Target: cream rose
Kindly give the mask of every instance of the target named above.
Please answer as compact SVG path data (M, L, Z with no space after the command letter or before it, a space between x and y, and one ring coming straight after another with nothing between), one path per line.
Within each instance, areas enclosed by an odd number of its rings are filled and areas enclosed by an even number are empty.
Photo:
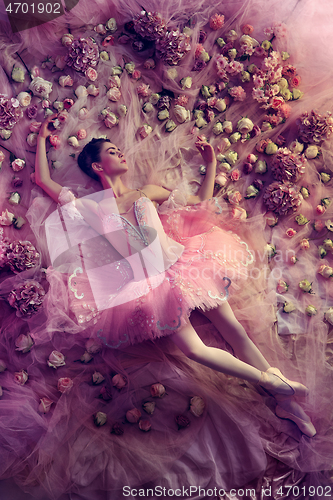
M66 364L65 362L65 358L63 354L60 352L55 350L53 351L52 351L47 362L48 366L50 367L57 368Z
M20 92L17 97L17 99L19 102L21 107L26 107L30 105L31 101L31 96L29 93L25 92Z
M40 399L40 403L38 407L38 412L41 413L48 413L50 410L50 408L53 403L54 402L49 399L50 398L44 397Z
M221 98L220 98L218 99L217 99L215 104L214 107L216 109L220 112L224 112L227 106L226 103L225 99Z
M90 95L96 97L99 95L99 88L97 88L94 84L90 84L87 88L87 92L89 96Z
M175 105L174 110L175 115L178 122L180 123L184 123L185 121L189 121L190 117L190 111L188 110L186 110L186 108L180 105Z
M263 160L258 160L255 165L255 173L263 174L267 172L267 165L265 161Z
M285 302L283 308L283 312L288 313L292 312L292 311L296 310L296 309L295 305L291 302Z
M245 117L238 121L237 126L239 132L243 135L245 135L249 133L253 130L254 125L252 121L248 118Z
M95 371L92 376L92 382L94 385L98 385L102 383L105 379L105 378L100 372L96 371Z
M202 398L198 396L194 396L196 397L192 397L190 401L190 410L193 415L197 417L201 416L203 413L205 406L205 404Z
M222 133L223 131L223 126L221 122L216 122L218 123L215 123L212 130L215 135L218 135Z
M31 334L24 335L26 334L21 334L16 340L15 342L16 350L25 353L29 352L34 344L34 343L30 335Z
M103 412L97 412L94 416L94 422L96 426L103 426L107 421L107 415Z
M50 93L52 92L52 83L48 81L47 81L40 77L35 77L32 81L29 86L29 88L33 93L35 95L39 97L41 97L48 98Z
M315 145L312 145L308 146L305 152L305 155L307 159L313 159L317 157L319 152L318 147Z
M311 283L306 279L299 282L299 287L303 292L310 293L311 291L312 283Z
M192 86L192 77L184 77L180 82L181 85L183 90L188 89L190 89Z
M83 97L88 95L87 88L83 85L79 85L75 90L74 92L77 98Z
M117 374L112 377L112 385L118 389L120 390L121 389L127 386L127 381L125 377L120 374Z
M231 134L233 131L233 126L231 121L227 121L227 120L223 122L223 131L228 134Z
M151 396L154 397L159 397L159 398L163 397L166 393L165 387L160 383L156 383L152 385L151 384L150 390Z
M33 147L37 145L37 141L38 135L37 133L31 133L27 136L26 140L29 146L32 147Z
M58 381L57 387L60 392L65 393L69 392L70 390L73 386L73 380L68 377L63 377L64 378L60 378Z
M70 136L67 141L69 145L75 148L78 148L80 146L78 140L76 136Z
M143 410L149 414L153 414L155 409L156 403L154 402L147 402L142 404L142 408L145 409Z
M28 374L25 370L21 369L19 372L15 372L14 377L15 382L19 384L19 385L23 385L27 382L28 378Z
M306 314L309 316L313 316L317 314L317 311L316 307L312 305L308 305L305 310Z
M73 86L73 79L68 75L61 75L59 79L59 85L64 88L64 87L68 86L69 87Z
M132 409L127 411L126 414L126 418L128 422L133 423L137 423L141 417L141 413L139 409L135 408Z
M14 214L8 211L8 209L4 210L6 211L3 211L0 217L0 225L8 226L12 224L13 223L14 215Z

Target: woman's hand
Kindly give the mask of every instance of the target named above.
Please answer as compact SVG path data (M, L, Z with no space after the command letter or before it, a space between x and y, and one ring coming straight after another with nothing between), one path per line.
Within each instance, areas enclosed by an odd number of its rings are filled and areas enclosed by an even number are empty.
M54 113L46 118L42 124L39 131L39 137L43 138L47 139L46 138L52 134L52 132L49 127L49 124L54 122L56 119L58 115L58 113Z
M214 149L211 144L210 144L205 140L204 140L199 137L198 137L196 142L195 145L201 154L204 161L208 163L212 163L216 161L216 158Z

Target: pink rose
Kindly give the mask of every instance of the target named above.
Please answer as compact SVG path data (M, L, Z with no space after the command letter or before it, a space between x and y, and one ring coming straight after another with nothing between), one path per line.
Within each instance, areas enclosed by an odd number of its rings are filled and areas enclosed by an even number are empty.
M288 289L289 286L288 285L284 280L280 279L278 282L277 287L277 292L280 294L285 293Z
M34 66L33 67L30 72L32 78L35 78L40 76L40 69L36 65Z
M134 70L131 75L133 79L137 80L141 78L141 72L138 70Z
M290 86L296 88L294 87L298 87L301 81L301 80L300 76L297 75L295 76L289 80Z
M30 132L34 133L38 133L42 124L42 122L32 121L29 126Z
M150 96L152 92L149 88L149 85L143 83L137 87L137 92L140 97L148 97Z
M126 412L126 418L128 422L133 423L137 423L141 417L141 413L139 409L135 408L132 409Z
M52 351L47 362L48 366L50 367L57 368L66 364L65 362L65 358L63 354L60 352L55 350L53 351Z
M70 98L65 98L63 102L64 106L65 109L59 113L58 118L58 120L62 121L66 121L65 120L61 120L60 115L62 116L62 113L64 113L71 108L74 104L74 100ZM64 116L66 116L65 114Z
M120 390L121 389L127 385L127 380L120 374L116 374L116 375L112 377L112 382L113 386Z
M50 138L49 139L50 143L55 149L59 149L59 148L61 145L61 141L58 135L52 135L48 137Z
M139 425L140 430L147 432L148 431L151 429L151 424L149 420L140 420Z
M16 159L11 163L12 169L16 172L17 172L23 169L25 165L25 161L22 159Z
M304 238L300 241L300 248L304 250L309 249L310 246L309 241L308 239Z
M108 99L115 102L119 100L121 97L121 91L116 87L112 87L108 90L107 95Z
M323 205L317 205L316 210L317 213L321 215L324 213L325 213L326 209Z
M64 88L64 87L69 86L69 87L73 86L73 79L68 75L61 75L59 79L59 85Z
M98 24L94 29L96 32L97 33L101 35L105 35L106 33L106 29L104 25L102 24Z
M243 34L247 35L251 35L252 34L254 30L253 26L249 24L246 24L242 26L242 30Z
M38 412L40 413L44 413L44 414L49 412L50 408L53 403L54 402L49 399L50 398L44 397L41 400L40 398L40 403L38 407Z
M231 172L230 177L232 181L238 181L240 177L240 173L238 169L236 169Z
M323 229L324 225L322 221L320 220L315 220L313 226L315 230L319 232L320 231Z
M86 341L85 347L88 353L92 354L96 354L101 351L102 347L100 343L94 339L90 339Z
M285 103L284 99L280 96L274 96L271 101L271 106L273 109L277 109Z
M65 68L66 64L65 56L61 56L59 54L55 59L55 66L61 70L63 70Z
M283 103L279 108L278 112L280 116L284 119L290 118L289 117L291 113L291 108L289 104Z
M112 114L113 115L107 115L104 119L104 123L107 128L111 128L116 125L118 124L118 119L116 115Z
M3 225L8 226L12 224L14 218L14 214L8 211L8 209L7 209L1 213L0 218L0 225Z
M25 353L29 352L34 343L30 335L31 334L24 335L26 334L21 334L16 340L15 342L16 350Z
M324 264L320 266L317 272L323 276L325 278L329 278L333 275L333 271L332 267L328 266Z
M14 377L15 382L21 385L23 385L27 382L28 378L28 376L27 372L22 369L22 370L18 371L20 372L15 372Z
M257 160L258 158L259 157L254 154L249 154L247 157L246 161L249 163L254 164Z
M118 75L113 76L109 77L108 84L109 88L116 87L120 88L121 83L120 79Z
M110 45L114 45L115 41L114 37L111 35L109 35L103 39L102 44L103 47L106 47Z
M150 390L151 396L154 397L163 397L166 393L165 387L160 383L156 383L152 385L151 384Z
M96 81L98 75L97 71L93 68L89 67L85 72L85 77L91 81Z
M242 199L242 196L240 192L239 191L235 191L231 193L230 193L228 197L230 203L235 204L239 204Z
M298 232L292 228L289 228L288 230L287 228L286 235L291 238L292 237Z
M86 138L87 137L87 133L85 129L80 129L79 131L78 129L77 136L78 140L82 140Z
M225 173L221 173L217 175L215 179L215 184L216 182L219 186L224 187L228 181L228 179Z
M90 95L96 97L99 95L99 88L97 88L94 84L90 84L87 88L88 95Z
M74 36L71 34L64 34L62 37L61 41L62 43L65 47L69 47L72 43L74 40Z
M49 100L47 99L43 99L42 102L42 108L45 109L50 108L51 104Z
M234 208L233 206L231 213L233 218L241 220L245 220L247 217L247 213L245 209L241 207L237 206L235 206Z
M69 115L67 111L68 110L64 110L62 111L58 114L57 119L60 121L58 122L65 123L67 120Z
M86 107L82 107L79 111L79 118L82 120L86 118L89 113L89 111Z
M68 377L63 377L64 378L60 378L58 381L57 387L60 392L65 393L69 392L70 390L73 386L73 380Z

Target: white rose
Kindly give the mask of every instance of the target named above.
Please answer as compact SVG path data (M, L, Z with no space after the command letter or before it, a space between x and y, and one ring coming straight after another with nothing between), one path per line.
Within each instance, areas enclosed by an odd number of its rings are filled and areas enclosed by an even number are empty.
M201 128L207 125L208 124L206 120L201 116L197 118L195 123L198 128Z
M253 129L254 125L252 121L248 118L241 118L243 119L239 120L237 126L238 130L242 135L250 133Z
M107 21L106 25L106 29L113 33L117 30L117 24L115 18L111 18Z
M283 308L283 312L288 313L292 312L292 311L296 310L296 309L295 305L291 302L285 302Z
M8 140L11 136L12 132L11 130L1 129L0 131L0 135L3 140Z
M99 88L97 88L94 84L90 84L87 88L87 93L90 95L95 97L99 95Z
M61 352L53 350L48 359L47 363L49 367L57 368L66 364L64 355Z
M183 90L188 89L190 89L192 85L192 77L184 77L180 82L181 85Z
M12 224L13 222L14 216L15 215L7 210L9 209L7 209L1 213L0 218L0 225L8 226Z
M88 95L87 88L84 86L83 85L79 85L75 90L74 92L76 96L76 97L80 98L81 97L86 96Z
M97 412L94 417L94 422L96 426L103 426L107 421L107 415L103 412Z
M201 416L204 410L205 406L205 404L202 398L198 396L194 396L196 397L192 397L190 401L190 410L193 415L197 417Z
M226 160L231 166L234 166L236 163L238 159L238 155L237 152L233 151L230 151L225 154Z
M19 102L21 107L25 107L29 105L31 102L31 96L29 93L25 92L20 92L17 97L17 99Z
M230 134L231 134L233 130L233 126L231 121L224 121L223 124L223 129L225 133Z
M117 111L120 117L124 117L127 113L127 106L123 104L120 104L117 109Z
M231 143L228 138L224 137L225 138L222 138L220 143L218 147L218 150L222 152L227 150L231 145Z
M166 109L164 109L159 112L157 118L158 116L158 119L162 121L168 118L169 118L169 111Z
M178 72L176 68L169 68L166 72L167 77L171 80L175 80L178 76Z
M146 113L149 113L153 111L154 109L154 107L152 103L148 102L146 102L143 107L143 111Z
M36 133L30 133L27 137L27 139L26 139L29 146L33 147L37 145L37 140L38 134Z
M67 141L69 145L70 145L75 148L78 148L79 147L79 143L77 137L75 136L70 136Z
M219 98L216 102L214 106L214 108L218 110L220 112L224 112L227 106L226 105L225 99Z
M201 53L199 57L199 60L201 60L205 62L208 62L210 58L209 54L205 51L201 52Z
M297 154L302 153L303 149L304 149L304 145L301 143L299 143L297 139L291 143L289 147L289 148L292 152L293 153Z
M272 129L272 125L268 122L266 121L264 121L261 126L261 131L264 132L265 132Z
M152 105L156 105L160 98L160 94L156 93L152 93L150 97L149 98L149 103L154 104Z
M118 75L113 75L115 76L111 76L108 81L109 88L116 87L120 88L121 84L121 81Z
M314 145L309 145L311 146L308 146L305 152L305 155L307 159L313 159L317 157L319 152L318 147Z
M241 134L238 132L234 132L236 133L231 134L229 138L231 143L235 143L241 138Z
M241 36L239 41L241 45L245 45L250 48L253 47L258 46L259 44L259 42L250 36L245 34Z
M256 197L259 192L260 191L251 184L248 188L247 187L246 194L247 198Z
M87 108L86 107L82 107L79 111L79 118L82 120L86 118L89 112Z
M222 133L223 131L223 126L221 122L216 122L218 123L214 123L216 124L214 125L212 130L215 135L218 135Z
M305 311L308 316L313 316L317 314L317 309L312 305L310 305L306 307Z
M263 174L266 173L267 169L267 165L265 161L263 160L258 160L255 165L255 173Z
M174 108L174 112L177 120L179 123L184 123L185 121L189 121L190 116L189 115L189 110L186 110L186 108L180 105L176 105Z
M43 79L43 78L39 77L35 77L31 82L28 89L32 90L33 94L39 97L41 97L48 98L50 93L52 92L52 83Z

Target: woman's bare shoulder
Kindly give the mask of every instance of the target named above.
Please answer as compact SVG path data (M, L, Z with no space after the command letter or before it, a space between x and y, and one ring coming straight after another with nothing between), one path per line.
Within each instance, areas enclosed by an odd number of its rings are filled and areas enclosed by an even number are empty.
M145 184L141 189L148 198L152 201L154 201L158 203L161 203L167 200L170 195L171 191L164 188L160 186L152 184Z

